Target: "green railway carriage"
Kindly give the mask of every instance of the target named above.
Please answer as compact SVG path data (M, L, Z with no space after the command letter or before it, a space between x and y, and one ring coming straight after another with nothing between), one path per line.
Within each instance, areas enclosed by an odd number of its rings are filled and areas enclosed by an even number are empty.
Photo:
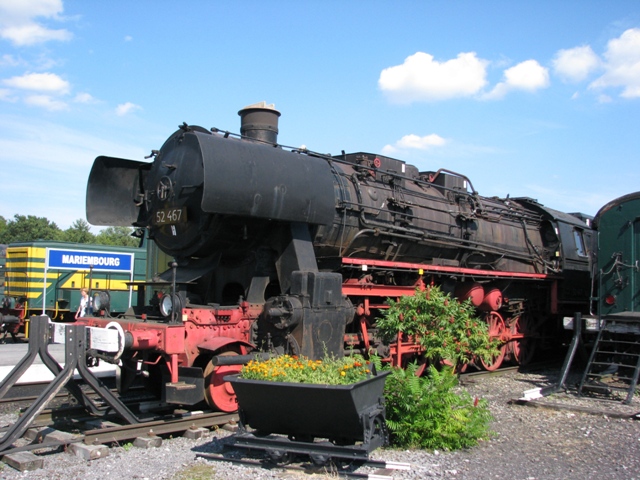
M80 302L80 288L87 287L92 295L101 292L109 292L109 313L113 314L126 311L129 306L137 304L137 288L134 282L143 282L146 277L146 264L147 252L146 248L121 247L63 242L35 241L9 244L6 249L6 263L3 269L4 279L2 313L17 316L23 321L33 315L45 314L57 321L73 321Z
M626 392L626 397L622 397L624 404L629 404L636 394L640 372L640 191L616 198L602 207L594 218L594 227L597 232L597 253L592 265L592 300L590 315L587 319L587 330L591 319L598 333L593 345L590 356L578 387L579 395L586 391L592 394L599 394L608 399L620 399L616 392ZM573 353L578 342L573 342Z
M594 281L597 288L597 295L593 298L597 304L597 312L600 318L612 315L626 315L640 318L640 191L617 198L601 208L594 219L594 225L598 233L598 242L597 263L595 269Z

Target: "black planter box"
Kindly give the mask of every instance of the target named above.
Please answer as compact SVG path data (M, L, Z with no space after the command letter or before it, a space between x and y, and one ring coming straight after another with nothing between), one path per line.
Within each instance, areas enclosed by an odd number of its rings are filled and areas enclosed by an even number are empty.
M289 450L298 451L290 441L297 445L312 442L316 439L326 439L333 445L353 445L359 442L358 450L368 452L387 443L388 439L385 421L384 400L383 394L385 378L391 372L384 372L351 385L322 385L263 381L241 379L237 375L224 377L232 384L238 399L241 433L240 437L246 440L246 426L253 428L253 435L262 448L267 448L270 441L267 436L272 434L287 435ZM274 440L281 448L283 442Z

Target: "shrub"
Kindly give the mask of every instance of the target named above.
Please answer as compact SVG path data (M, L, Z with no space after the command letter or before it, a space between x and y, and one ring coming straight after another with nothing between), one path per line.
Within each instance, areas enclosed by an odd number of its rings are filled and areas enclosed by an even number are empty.
M399 301L388 300L389 308L377 322L377 327L387 341L393 341L400 332L411 337L423 347L425 358L433 364L446 360L455 366L472 362L476 356L488 361L498 355L499 340L490 338L487 324L476 316L474 307L469 300L459 302L444 292L436 285L423 291L416 289L414 296L402 296Z
M490 437L489 424L492 418L485 400L474 399L466 392L457 393L452 390L457 384L457 377L451 368L444 368L441 372L431 365L428 377L416 377L417 364L410 364L407 369L392 368L392 374L387 377L385 385L386 415L392 446L404 448L417 448L451 450L475 446L479 441Z

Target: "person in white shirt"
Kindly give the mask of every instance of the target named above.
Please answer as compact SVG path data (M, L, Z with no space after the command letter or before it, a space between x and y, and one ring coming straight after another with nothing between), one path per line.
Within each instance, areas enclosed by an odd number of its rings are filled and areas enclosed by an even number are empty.
M81 297L80 304L76 313L75 317L76 321L77 319L86 315L89 305L89 301L88 290L86 287L82 287L80 291L81 293Z

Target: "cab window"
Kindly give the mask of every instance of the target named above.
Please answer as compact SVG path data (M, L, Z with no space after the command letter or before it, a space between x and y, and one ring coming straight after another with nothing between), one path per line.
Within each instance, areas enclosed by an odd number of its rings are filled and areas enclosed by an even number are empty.
M574 237L576 248L576 249L578 255L583 257L587 257L587 252L585 246L583 231L579 229L574 229Z

